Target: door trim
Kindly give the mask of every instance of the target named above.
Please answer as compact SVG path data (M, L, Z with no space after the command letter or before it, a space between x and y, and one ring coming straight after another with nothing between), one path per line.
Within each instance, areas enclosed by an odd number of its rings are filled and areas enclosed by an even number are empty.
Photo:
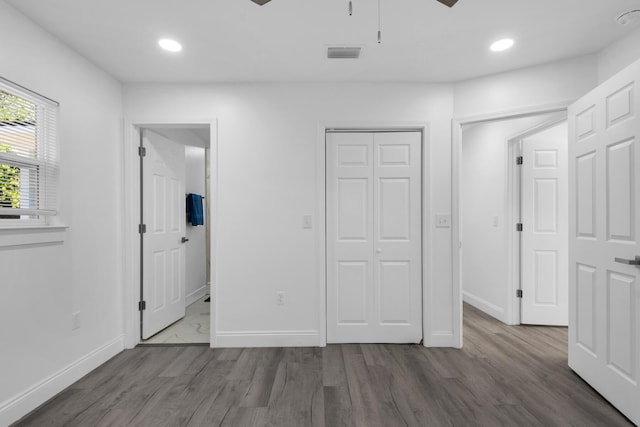
M456 118L452 119L451 165L452 235L452 285L455 295L462 295L462 274L461 251L462 247L460 223L460 194L461 170L460 163L462 156L462 126L471 124L519 118L534 115L566 111L576 99L571 99L552 104L548 104L497 112L484 115ZM454 315L454 322L459 326L459 336L456 337L460 348L463 344L463 301L461 297L454 303L453 311Z
M140 343L140 326L138 305L139 297L140 261L138 225L140 216L139 206L140 198L140 190L139 186L140 172L138 153L139 139L139 128L167 125L200 125L204 124L210 126L210 146L208 152L208 159L210 167L210 187L209 203L211 207L210 218L210 263L211 285L210 292L212 300L211 330L210 347L216 347L216 323L218 301L216 284L217 272L215 265L216 256L217 214L216 210L218 190L218 127L216 118L205 118L198 120L185 120L162 117L144 119L130 118L124 119L123 132L123 163L122 214L123 222L118 226L122 230L123 254L122 287L123 310L122 314L124 335L124 344L127 349L133 348Z
M319 346L323 347L327 345L327 307L326 294L327 289L326 228L326 141L325 134L332 131L361 132L382 132L409 131L422 132L422 246L422 334L425 347L438 344L438 336L434 337L429 316L432 286L431 273L431 239L432 216L430 199L431 195L430 188L432 168L430 166L430 124L423 122L319 122L317 126L316 149L316 216L317 220L316 237L316 264L318 281L316 286L319 305L318 316L319 332Z

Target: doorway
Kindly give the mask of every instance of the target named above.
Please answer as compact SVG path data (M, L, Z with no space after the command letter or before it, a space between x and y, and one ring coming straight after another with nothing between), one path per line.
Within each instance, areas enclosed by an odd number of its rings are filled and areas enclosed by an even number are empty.
M210 194L207 176L210 127L206 125L168 125L139 126L140 190L139 210L140 216L140 277L139 290L140 338L144 344L204 344L210 342L210 319L209 276L209 234L210 225L206 197Z
M567 240L567 168L566 151L567 143L566 112L549 112L508 118L494 119L462 125L460 159L460 278L464 301L506 324L515 325L523 323L533 324L566 325L568 309Z
M327 343L419 343L423 336L422 313L422 131L407 131L335 130L326 132L326 213Z

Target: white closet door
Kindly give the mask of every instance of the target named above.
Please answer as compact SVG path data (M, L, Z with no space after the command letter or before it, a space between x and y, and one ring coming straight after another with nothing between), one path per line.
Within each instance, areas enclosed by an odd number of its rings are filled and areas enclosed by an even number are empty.
M566 326L568 322L568 217L567 125L562 124L525 139L523 143L522 188L522 221L524 225L522 235L522 323L529 324Z
M421 193L421 134L417 132L354 133L327 133L327 341L331 343L366 343L375 342L398 343L419 342L422 337Z
M143 268L143 295L146 302L146 308L143 312L143 340L148 338L185 316L185 248L181 238L185 235L186 218L185 199L185 148L157 134L145 131L143 141L147 151L143 168L143 209L146 231L144 235Z
M570 305L569 330L569 366L636 424L640 424L640 316L638 310L640 303L639 269L636 257L640 255L639 233L640 229L640 150L638 143L640 136L640 62L636 62L576 102L569 110L570 143L569 147L570 171L569 193L571 226L569 243Z

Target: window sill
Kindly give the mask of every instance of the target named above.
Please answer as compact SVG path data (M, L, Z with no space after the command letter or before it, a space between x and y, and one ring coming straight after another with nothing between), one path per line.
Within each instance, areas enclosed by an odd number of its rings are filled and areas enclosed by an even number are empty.
M0 248L5 247L13 247L29 245L54 244L64 242L67 226L30 225L32 226L24 226L0 227Z

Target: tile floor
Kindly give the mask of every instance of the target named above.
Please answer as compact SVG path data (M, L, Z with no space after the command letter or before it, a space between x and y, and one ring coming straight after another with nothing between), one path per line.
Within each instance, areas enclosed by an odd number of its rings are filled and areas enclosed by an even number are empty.
M210 343L210 303L203 301L209 296L204 296L186 308L186 316L172 325L161 331L147 340L143 341L144 344L172 344L195 343Z

